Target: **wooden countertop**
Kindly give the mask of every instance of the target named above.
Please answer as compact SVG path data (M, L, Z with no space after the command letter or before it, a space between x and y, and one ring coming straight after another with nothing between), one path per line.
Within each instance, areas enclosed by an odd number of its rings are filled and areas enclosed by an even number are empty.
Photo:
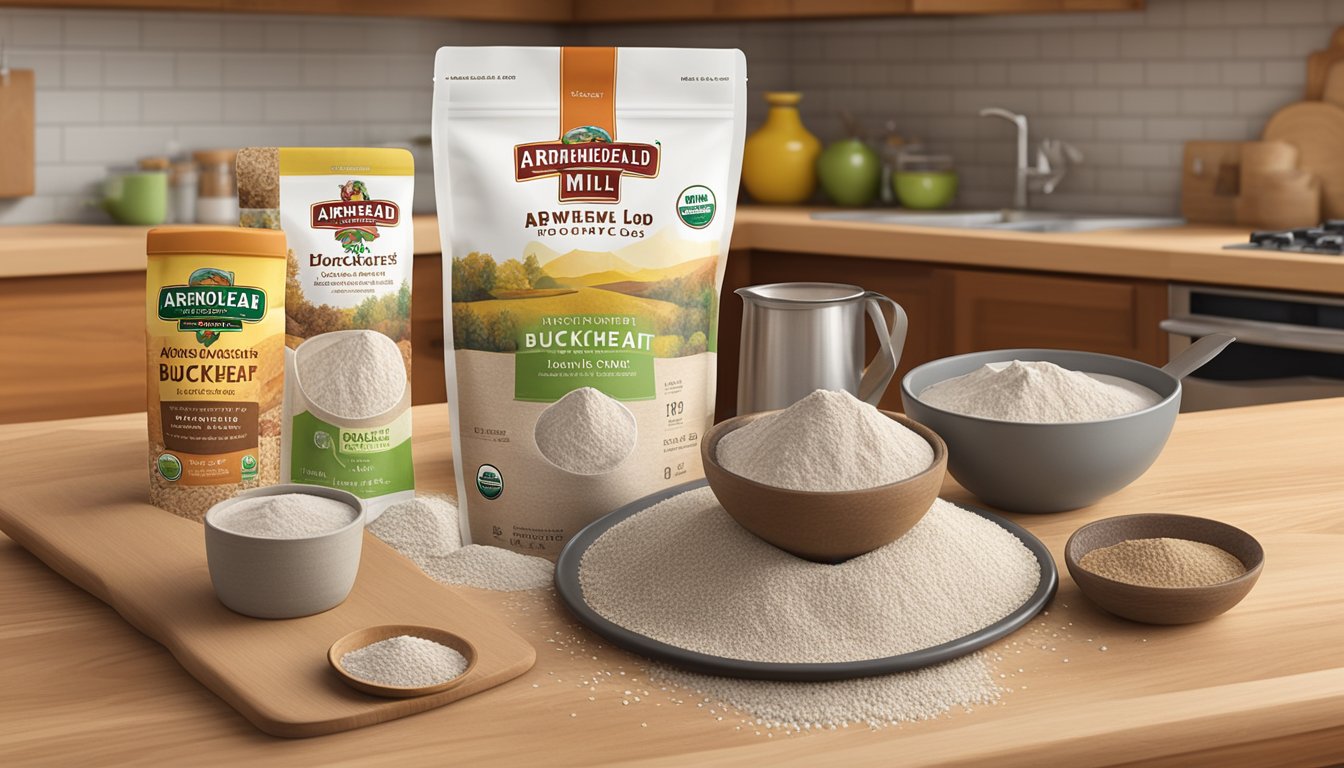
M785 764L1022 766L1179 765L1260 766L1323 765L1344 761L1344 664L1338 650L1344 618L1344 436L1344 399L1181 415L1166 451L1150 471L1129 488L1087 510L1048 516L1012 516L1042 538L1060 563L1067 535L1087 521L1116 514L1161 511L1211 516L1247 529L1268 552L1264 575L1246 600L1226 615L1201 625L1162 628L1130 623L1105 615L1082 598L1066 572L1048 614L991 649L1003 658L992 663L1010 690L999 704L894 728L760 735L751 721L686 692L666 692L648 683L640 659L608 647L569 622L548 592L505 594L461 589L471 600L500 613L538 648L538 666L519 680L438 710L357 731L295 742L265 737L186 674L163 648L131 629L113 613L0 535L0 691L0 751L7 765L135 763L485 765L781 765ZM139 438L145 418L138 414L1 427L0 443L23 448L11 457L9 479L0 486L1 505L11 484L93 469L61 466L62 447L110 430ZM416 471L423 488L448 488L452 482L446 406L416 407ZM949 481L944 495L963 501L967 494ZM636 702L623 691L648 691Z
M1207 283L1344 294L1344 257L1224 250L1222 246L1246 240L1245 229L1190 225L1166 229L1112 230L1083 233L1022 233L987 230L943 229L815 220L809 215L817 209L744 206L738 212L732 247L970 266L992 267ZM143 270L145 227L46 225L4 227L8 256L0 258L0 278ZM423 215L414 217L416 255L440 252L436 217Z

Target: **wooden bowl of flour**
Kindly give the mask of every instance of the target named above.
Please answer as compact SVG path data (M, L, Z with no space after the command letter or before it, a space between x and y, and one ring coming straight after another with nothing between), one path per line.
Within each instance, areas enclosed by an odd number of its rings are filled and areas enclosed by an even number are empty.
M743 527L768 543L803 558L826 563L839 562L870 552L899 538L918 523L935 501L941 489L947 465L947 447L934 431L898 413L881 412L926 440L933 451L933 461L927 469L905 480L865 489L850 491L800 491L774 487L745 478L724 469L717 459L717 445L725 435L773 412L755 413L726 420L712 427L701 442L702 460L709 485L726 512Z

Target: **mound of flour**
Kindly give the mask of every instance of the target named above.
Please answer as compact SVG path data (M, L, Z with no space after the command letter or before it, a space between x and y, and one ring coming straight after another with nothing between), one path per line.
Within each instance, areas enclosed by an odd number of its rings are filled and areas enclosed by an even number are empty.
M817 390L785 410L762 417L725 435L716 446L717 459L723 468L739 476L773 487L804 491L849 491L870 488L904 480L927 469L933 462L933 449L924 438L846 392Z
M463 546L459 526L458 509L447 496L422 494L413 499L389 506L367 530L411 560L424 572L439 583L460 585L496 591L515 591L549 586L553 582L554 564L543 558L527 556L493 546L473 545Z
M572 391L546 408L538 418L534 430L535 443L545 458L556 466L574 474L589 475L600 474L613 470L622 463L634 448L638 432L634 417L625 406L594 388L584 387Z
M339 339L296 356L295 362L303 394L313 403L332 414L349 419L371 418L387 412L402 400L407 382L405 363L400 350L393 340L378 331L365 331L343 333Z
M931 385L918 394L919 399L927 405L961 414L1005 421L1035 423L1083 422L1103 420L1139 411L1161 402L1157 393L1139 384L1109 377L1105 381L1083 372L1069 370L1047 361L1013 361L1005 365L987 365L971 373Z

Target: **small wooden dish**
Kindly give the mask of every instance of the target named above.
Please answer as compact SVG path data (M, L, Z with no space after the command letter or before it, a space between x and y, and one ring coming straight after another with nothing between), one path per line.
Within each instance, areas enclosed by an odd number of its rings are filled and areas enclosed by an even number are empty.
M881 412L924 438L934 450L931 466L915 476L887 485L855 491L819 492L787 490L759 483L727 471L717 462L717 443L727 434L773 412L756 413L725 420L710 429L700 444L706 477L721 506L744 528L773 545L807 560L834 563L865 554L899 538L921 520L938 496L946 472L947 448L941 437L928 428L898 413Z
M1193 623L1207 620L1228 611L1246 596L1259 578L1264 562L1264 549L1251 535L1233 526L1212 519L1172 514L1137 514L1112 517L1088 524L1076 530L1065 545L1065 559L1068 571L1085 596L1110 613L1139 622L1166 625ZM1237 557L1246 569L1244 574L1228 581L1204 587L1151 587L1128 584L1101 576L1083 568L1079 561L1089 552L1128 540L1165 537L1189 540L1213 545Z
M410 698L443 692L456 686L469 677L475 667L477 660L476 649L470 641L448 631L431 627L411 625L377 625L356 630L337 640L328 650L328 660L333 668L345 683L360 691L374 695L391 698ZM348 653L378 642L403 635L407 635L433 641L452 648L462 654L467 659L467 667L456 677L435 685L416 687L393 686L376 683L353 676L342 667L340 660Z

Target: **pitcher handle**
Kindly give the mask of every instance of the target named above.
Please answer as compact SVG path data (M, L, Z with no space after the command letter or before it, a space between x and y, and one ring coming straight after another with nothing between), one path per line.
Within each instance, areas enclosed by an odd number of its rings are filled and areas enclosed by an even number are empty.
M872 291L866 291L864 295L867 311L874 325L880 347L877 354L864 370L858 389L858 398L876 406L885 392L896 372L906 339L908 327L908 318L902 307L888 296ZM892 319L889 327L881 307L884 302L892 309Z

